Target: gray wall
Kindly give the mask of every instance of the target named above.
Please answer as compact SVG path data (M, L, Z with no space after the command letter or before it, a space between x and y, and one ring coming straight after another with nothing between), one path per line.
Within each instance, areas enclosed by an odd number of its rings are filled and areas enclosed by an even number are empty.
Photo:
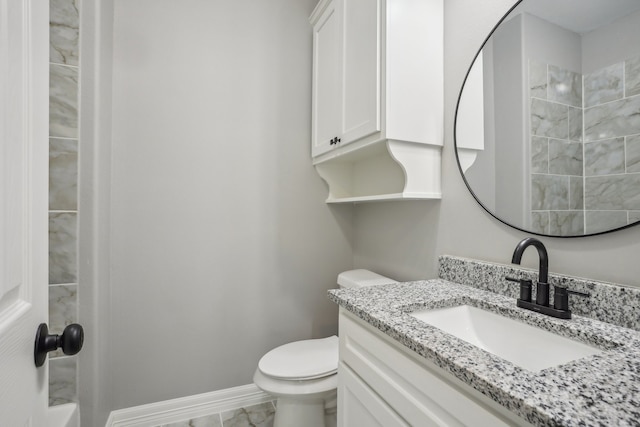
M293 340L323 337L337 332L337 307L326 299L326 290L335 287L337 274L352 267L352 208L348 206L328 207L324 202L328 190L312 167L310 158L311 32L308 18L317 0L294 0L213 2L208 0L115 0L113 36L113 90L111 160L110 282L111 356L113 409L131 406L251 383L259 358L270 349Z
M526 234L503 225L485 213L468 192L459 174L453 148L453 123L456 101L467 68L480 45L493 26L503 15L513 2L508 0L496 0L479 2L470 0L446 0L445 5L445 141L443 153L443 199L438 202L412 202L359 205L355 213L355 262L357 267L367 267L399 279L431 278L437 275L437 255L449 254L505 263L509 263L514 247ZM549 250L551 271L630 285L640 287L640 276L636 257L640 250L640 226L608 235L573 239L541 238ZM536 268L535 250L525 254L523 265Z

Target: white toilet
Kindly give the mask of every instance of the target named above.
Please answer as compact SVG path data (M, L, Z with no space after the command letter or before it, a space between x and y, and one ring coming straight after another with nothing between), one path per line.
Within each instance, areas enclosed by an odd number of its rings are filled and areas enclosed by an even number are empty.
M338 337L334 335L327 338L298 341L283 345L272 350L261 358L254 376L254 383L261 389L277 398L274 427L325 427L325 416L330 419L336 410L337 371L338 367ZM395 283L396 281L367 270L360 269L343 272L338 277L337 282L340 288L354 288Z

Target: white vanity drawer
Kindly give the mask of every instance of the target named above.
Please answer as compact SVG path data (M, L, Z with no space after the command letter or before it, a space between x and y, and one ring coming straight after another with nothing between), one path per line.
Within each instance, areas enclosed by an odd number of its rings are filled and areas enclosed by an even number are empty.
M343 365L347 366L409 424L416 426L486 426L491 427L513 425L529 425L526 421L513 414L430 362L426 361L343 309L340 309L340 356L339 385L346 373Z

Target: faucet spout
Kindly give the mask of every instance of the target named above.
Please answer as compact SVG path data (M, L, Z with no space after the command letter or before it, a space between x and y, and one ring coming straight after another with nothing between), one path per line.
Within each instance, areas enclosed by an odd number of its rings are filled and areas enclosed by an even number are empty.
M532 237L528 237L519 242L514 251L512 258L512 263L520 265L521 261L522 255L527 247L533 246L537 249L539 257L539 277L538 281L542 283L548 283L548 255L545 247L542 242Z
M548 306L549 304L548 265L548 255L545 247L542 242L534 238L530 237L524 239L518 243L512 257L512 263L520 265L522 256L527 247L533 246L537 249L539 257L539 276L536 288L536 301L537 305Z

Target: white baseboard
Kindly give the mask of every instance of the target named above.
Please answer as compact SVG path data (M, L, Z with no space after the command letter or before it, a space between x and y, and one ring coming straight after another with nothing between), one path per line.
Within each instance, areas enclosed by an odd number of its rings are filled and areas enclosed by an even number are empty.
M274 400L275 398L262 391L254 384L242 386L191 396L122 409L111 412L105 427L152 427L164 424L177 422L258 404Z

